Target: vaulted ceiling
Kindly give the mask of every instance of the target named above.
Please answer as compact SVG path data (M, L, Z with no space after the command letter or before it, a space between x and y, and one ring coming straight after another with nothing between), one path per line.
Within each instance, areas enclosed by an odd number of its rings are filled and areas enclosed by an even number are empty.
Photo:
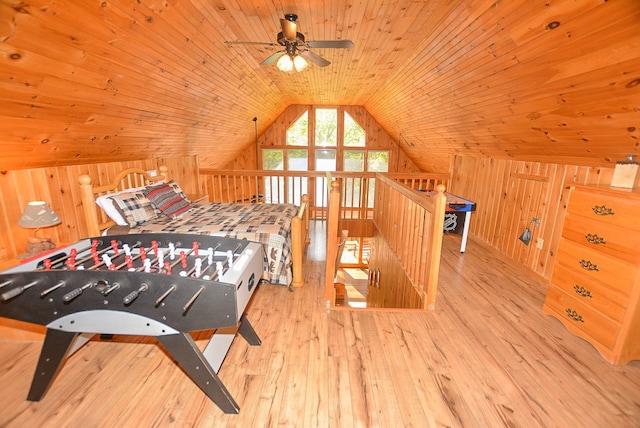
M640 150L640 3L636 0L508 0L275 1L247 0L120 0L76 2L0 0L0 147L3 152L0 169L10 169L191 154L202 154L211 167L222 167L254 142L254 116L261 133L291 104L363 105L423 171L440 170L452 154L588 165L609 165ZM228 41L275 42L285 13L298 14L298 29L308 40L351 39L355 45L352 49L312 49L332 63L325 68L313 65L301 73L289 74L260 62L280 48L268 45L224 43Z

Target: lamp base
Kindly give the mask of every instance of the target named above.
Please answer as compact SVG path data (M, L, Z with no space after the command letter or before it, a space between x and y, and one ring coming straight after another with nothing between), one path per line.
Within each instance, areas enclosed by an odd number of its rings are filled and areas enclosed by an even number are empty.
M19 259L23 259L32 257L44 252L54 249L55 245L51 239L47 237L42 238L29 238L25 249L26 253L18 256Z

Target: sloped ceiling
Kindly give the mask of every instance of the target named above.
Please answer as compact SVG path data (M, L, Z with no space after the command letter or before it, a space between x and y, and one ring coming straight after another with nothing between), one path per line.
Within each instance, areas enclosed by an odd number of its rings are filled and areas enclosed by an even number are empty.
M448 157L453 154L600 166L639 152L640 117L640 3L636 0L537 1L533 0L322 1L198 0L123 0L75 2L0 0L0 146L3 151L0 169L9 169L192 154L202 154L213 168L225 165L254 142L254 116L262 133L289 104L363 105L421 169L431 172L448 166ZM265 45L228 45L225 41L274 42L284 13L298 14L298 29L308 40L351 39L356 47L342 50L313 49L333 63L325 69L314 65L295 75L259 63L279 48Z

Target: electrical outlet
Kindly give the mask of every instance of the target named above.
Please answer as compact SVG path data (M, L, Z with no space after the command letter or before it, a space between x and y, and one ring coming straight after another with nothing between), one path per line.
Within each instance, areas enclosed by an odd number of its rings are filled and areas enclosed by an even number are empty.
M543 238L537 238L537 242L536 246L538 249L542 249L544 244L544 242Z

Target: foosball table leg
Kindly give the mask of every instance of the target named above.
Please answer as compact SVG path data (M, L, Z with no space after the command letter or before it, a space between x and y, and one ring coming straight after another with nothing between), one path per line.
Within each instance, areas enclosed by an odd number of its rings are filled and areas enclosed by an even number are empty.
M62 330L47 329L44 341L39 359L28 395L27 400L32 401L39 401L44 396L55 377L61 368L65 359L70 353L77 337L80 333L61 331Z
M200 388L224 413L233 414L239 413L239 407L233 398L219 378L188 332L179 334L156 336L157 339L176 360L180 366L187 374Z
M238 332L249 344L253 346L257 346L261 345L261 340L250 323L245 314L241 316Z

